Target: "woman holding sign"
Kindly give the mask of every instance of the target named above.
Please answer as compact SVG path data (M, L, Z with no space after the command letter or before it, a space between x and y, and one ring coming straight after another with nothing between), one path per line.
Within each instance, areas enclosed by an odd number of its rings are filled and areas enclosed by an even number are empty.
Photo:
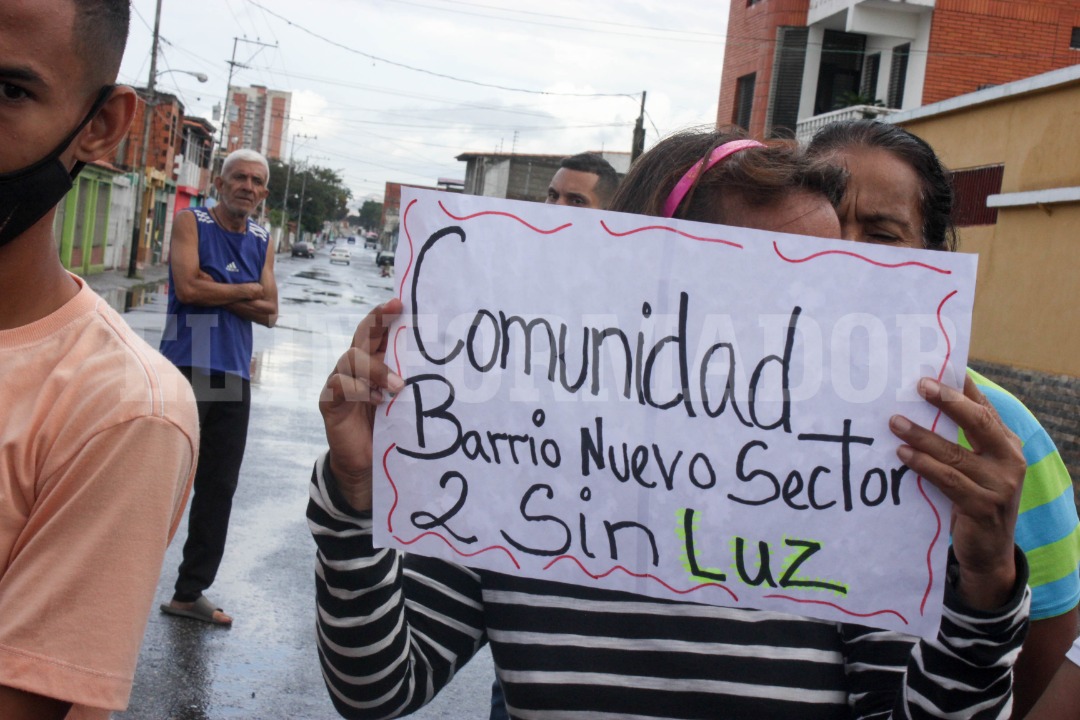
M328 689L338 712L347 717L397 717L422 707L485 642L490 644L511 716L523 718L694 718L1007 717L1011 703L1011 669L1027 627L1027 563L1012 541L1025 463L1019 444L969 379L963 393L925 377L919 384L920 395L962 427L977 454L895 415L889 425L903 443L898 453L902 462L940 488L954 503L951 552L940 632L934 640L784 614L659 600L639 595L496 573L372 546L373 425L376 409L406 385L384 362L390 324L403 307L394 299L365 317L323 389L320 405L330 448L313 471L308 517L318 548L317 588L319 647ZM666 139L637 161L613 202L616 210L824 237L840 237L840 226L832 205L842 196L842 172L809 159L790 143L762 144L714 132L686 132Z
M968 374L995 409L1007 427L1022 440L1026 467L1015 541L1029 558L1032 591L1031 628L1015 668L1015 716L1023 717L1048 684L1078 630L1076 606L1080 598L1080 531L1069 474L1052 440L1032 414L1011 394L971 369ZM810 144L809 153L848 171L847 192L838 207L842 237L854 241L952 251L957 250L958 238L951 221L953 195L948 173L927 143L896 125L868 120L837 122L822 129Z

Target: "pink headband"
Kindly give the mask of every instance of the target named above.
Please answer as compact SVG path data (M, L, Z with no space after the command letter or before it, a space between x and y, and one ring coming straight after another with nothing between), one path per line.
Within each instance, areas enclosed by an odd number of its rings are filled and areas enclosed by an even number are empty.
M698 177L727 157L736 152L749 148L766 147L761 143L751 139L741 139L727 142L715 148L707 158L703 158L701 162L694 164L682 177L672 190L663 206L663 217L671 218Z

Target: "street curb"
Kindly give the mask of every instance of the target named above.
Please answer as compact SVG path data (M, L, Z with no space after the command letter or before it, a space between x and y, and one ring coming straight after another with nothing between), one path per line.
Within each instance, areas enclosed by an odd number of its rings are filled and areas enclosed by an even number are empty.
M125 290L146 285L155 285L163 282L167 282L169 269L167 264L142 267L135 278L128 278L126 270L114 269L89 275L79 275L96 293L100 294L121 289Z
M152 284L158 284L168 280L168 266L164 265L143 267L135 278L129 278L125 270L117 269L80 277L96 292L101 294L120 289L127 290L135 287Z

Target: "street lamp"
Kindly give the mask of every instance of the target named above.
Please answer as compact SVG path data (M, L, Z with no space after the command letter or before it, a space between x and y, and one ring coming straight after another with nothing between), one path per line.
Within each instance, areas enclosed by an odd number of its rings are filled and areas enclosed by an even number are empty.
M197 79L201 83L206 83L209 78L205 73L193 71L177 69L168 69L157 73L157 77L169 73L179 73L189 75Z
M147 93L144 109L142 144L136 178L136 204L127 278L137 278L137 262L140 226L145 224L145 213L143 180L146 169L151 130L152 112L155 105L155 82L158 75L174 72L178 72L191 75L201 82L205 82L209 79L204 73L182 70L166 70L159 73L156 68L159 45L159 35L162 0L157 0L153 38Z

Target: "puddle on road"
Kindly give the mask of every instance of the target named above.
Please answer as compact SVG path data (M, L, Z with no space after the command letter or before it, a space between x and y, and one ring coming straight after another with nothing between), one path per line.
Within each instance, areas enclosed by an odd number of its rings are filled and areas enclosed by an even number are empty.
M289 297L285 297L281 301L286 304L309 304L313 303L331 306L339 304L326 298L308 297L303 298Z
M295 277L316 280L328 285L342 285L340 281L329 279L329 274L324 270L305 270L291 275Z
M305 297L296 297L288 296L282 298L282 302L287 304L292 303L302 304L315 303L332 306L341 304L338 301L343 297L342 293L326 290L304 289Z
M122 314L148 303L153 302L154 296L167 294L168 281L163 280L133 286L127 289L119 288L100 292L99 294L113 309Z

